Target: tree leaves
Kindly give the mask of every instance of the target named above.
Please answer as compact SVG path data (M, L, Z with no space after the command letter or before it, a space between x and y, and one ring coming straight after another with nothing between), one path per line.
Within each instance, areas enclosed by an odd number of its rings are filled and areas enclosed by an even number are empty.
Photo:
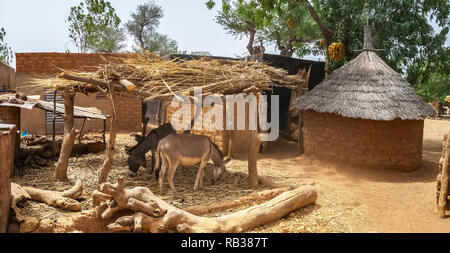
M121 20L116 14L114 9L108 1L100 0L86 0L77 6L71 7L69 16L66 21L69 23L69 36L80 52L86 52L90 50L94 52L115 52L121 50L124 46L122 42L125 40L123 29L119 28Z
M10 64L12 60L13 56L13 52L11 48L12 47L9 47L5 41L6 33L5 29L4 28L0 28L0 62L7 64Z

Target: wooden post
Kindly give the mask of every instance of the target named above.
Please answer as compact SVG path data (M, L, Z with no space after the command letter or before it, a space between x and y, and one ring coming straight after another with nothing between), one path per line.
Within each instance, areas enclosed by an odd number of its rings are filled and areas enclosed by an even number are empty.
M73 145L76 137L77 132L74 128L74 105L75 91L70 87L66 87L63 93L65 110L64 121L64 136L57 165L56 166L56 173L55 178L58 180L67 180L67 172L68 164Z
M103 123L103 129L102 136L103 144L107 145L106 144L106 135L105 137L106 133L106 121L104 118Z
M115 105L115 97L116 99L115 89L114 85L109 85L109 93L107 96L110 102L112 109L112 113L110 133L108 141L107 149L105 153L105 157L102 168L99 173L97 184L98 182L98 187L103 183L105 182L110 171L112 167L112 162L114 154L114 150L117 128L117 115Z
M15 144L16 136L17 132L16 127L12 127L12 128L6 131L0 131L0 233L6 233L7 231L9 220L9 215L11 200L11 183L10 178L14 163Z
M52 156L55 157L56 157L57 150L56 137L56 104L57 90L54 91L53 106L52 124L52 141L53 145L52 148Z
M304 142L303 127L304 123L303 115L303 111L299 110L298 111L299 122L298 120L299 133L297 147L298 152L301 154L305 153L304 152ZM299 98L303 95L302 92L302 86L305 86L305 88L309 88L309 82L312 65L310 65L310 66L307 73L303 76L303 85L301 84L298 85L297 96Z
M83 130L85 125L85 123L87 119L88 118L84 118L81 129L80 128L79 138L78 142L81 143L81 139Z
M163 124L162 111L162 107L164 106L163 104L163 100L160 100L159 103L158 112L157 117L158 127L162 125Z
M449 174L450 152L450 131L449 131L445 139L443 147L443 158L443 162L441 159L440 163L442 167L441 170L441 180L440 193L438 203L438 214L440 218L445 218L446 216L446 210L448 193L449 181Z
M261 142L259 138L259 135L257 130L251 130L250 133L250 144L248 154L248 164L249 178L250 184L253 188L258 186L258 181L257 164L259 149Z

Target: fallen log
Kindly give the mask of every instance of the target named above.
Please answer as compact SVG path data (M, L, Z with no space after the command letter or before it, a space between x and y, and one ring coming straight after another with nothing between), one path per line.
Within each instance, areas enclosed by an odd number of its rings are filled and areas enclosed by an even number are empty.
M82 180L77 180L76 184L70 189L66 191L62 192L58 192L54 191L44 190L32 187L22 187L28 193L32 200L42 202L52 206L72 211L81 211L81 203L76 200L81 196L83 188L82 187Z
M266 186L272 189L280 188L280 186L268 178L264 176L258 175L257 177L258 183ZM246 179L250 176L248 174L241 172L234 172L233 174L237 175L244 179Z
M105 183L100 186L100 191L94 192L94 203L106 202L107 207L101 216L104 219L113 217L119 210L128 209L134 211L134 214L119 217L115 222L106 226L110 231L123 232L127 231L160 233L174 230L178 232L197 233L233 233L245 231L266 223L274 221L301 207L314 203L317 198L317 191L311 186L306 186L287 191L267 202L248 208L244 210L220 217L212 218L200 217L172 206L154 195L148 188L142 187L138 187L131 189L123 189L123 177L115 184Z
M201 215L221 212L233 208L258 201L264 201L272 199L282 193L293 189L293 187L283 187L280 188L262 191L252 193L248 195L232 199L207 204L192 206L182 209L188 212L197 215Z

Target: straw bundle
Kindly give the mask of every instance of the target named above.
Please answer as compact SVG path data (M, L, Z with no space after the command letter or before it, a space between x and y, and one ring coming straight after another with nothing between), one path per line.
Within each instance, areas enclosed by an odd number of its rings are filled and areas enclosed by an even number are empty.
M165 61L160 57L150 53L140 54L135 53L122 57L109 58L108 64L99 65L97 72L79 72L63 71L72 75L103 81L107 83L124 79L130 81L136 85L138 95L147 99L160 98L169 98L175 95L193 95L194 87L201 87L204 94L233 94L242 92L249 88L254 87L261 91L267 90L274 86L284 86L290 88L296 88L301 80L297 77L288 76L286 71L269 66L263 63L232 60L203 58L198 60L180 61ZM85 83L67 80L58 77L54 78L38 78L33 81L42 86L51 86L57 89L69 85L92 88Z

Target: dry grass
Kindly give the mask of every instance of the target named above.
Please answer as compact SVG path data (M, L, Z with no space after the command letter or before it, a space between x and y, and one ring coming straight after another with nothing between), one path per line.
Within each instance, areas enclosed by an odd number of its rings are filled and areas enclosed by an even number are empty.
M235 60L213 59L205 57L198 60L178 61L164 61L159 56L149 53L145 55L139 54L131 54L125 57L108 58L108 64L99 65L97 72L76 72L69 70L61 70L73 75L107 81L126 79L134 83L137 87L137 95L142 94L146 99L161 98L167 98L177 95L193 95L194 87L201 87L204 94L236 94L253 87L260 91L268 90L273 86L281 85L296 88L300 81L298 76L287 76L287 71L269 66L263 63L239 61ZM85 83L70 81L65 79L44 77L33 79L35 83L41 86L59 88L69 85L85 86Z
M166 180L164 182L164 193L160 196L159 183L155 180L154 175L149 174L144 168L140 168L137 176L132 178L128 177L127 155L124 150L125 145L134 144L134 139L125 135L118 135L116 142L116 153L114 157L113 168L108 177L108 182L115 182L120 176L124 177L125 186L131 188L137 186L142 186L147 187L153 192L164 200L177 207L182 208L189 206L210 203L245 195L252 192L268 189L267 187L261 186L256 189L252 189L246 180L227 171L219 185L212 185L212 164L207 165L204 178L204 189L197 192L192 191L197 171L197 167L189 168L183 168L179 167L175 175L174 182L179 194L173 195ZM70 158L68 170L68 182L60 182L54 181L54 173L56 161L51 162L49 166L38 169L24 168L24 176L14 176L13 182L26 186L36 187L41 189L61 191L71 188L77 179L83 179L82 211L93 207L91 194L96 188L97 174L102 165L104 154L101 153L97 154L89 154ZM22 209L23 214L39 218L54 218L63 215L68 212L51 207L44 204L28 200ZM149 160L147 164L152 164Z

